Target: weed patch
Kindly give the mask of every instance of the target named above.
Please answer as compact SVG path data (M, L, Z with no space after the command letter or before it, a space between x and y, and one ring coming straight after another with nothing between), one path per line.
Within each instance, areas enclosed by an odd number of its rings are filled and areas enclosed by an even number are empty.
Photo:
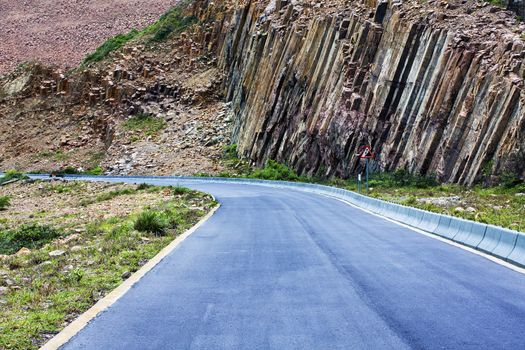
M107 57L110 53L121 48L127 43L139 35L139 31L135 30L135 29L126 34L120 34L113 37L109 39L95 50L96 51L86 56L82 64L87 65L91 63L100 61Z
M273 160L268 160L264 168L261 169L257 169L251 174L247 177L252 178L270 180L293 181L302 181L300 180L308 181L308 178L298 176L295 172L285 165L277 162Z
M147 136L152 136L160 131L165 128L166 124L164 120L147 114L137 114L123 123L123 128L128 131L139 131Z
M14 230L0 232L0 254L11 254L15 253L23 247L31 249L38 248L47 243L60 236L62 233L56 229L50 226L35 224L23 225Z
M183 8L187 4L182 4L171 9L161 16L159 20L142 31L142 35L149 35L150 39L148 40L155 42L161 42L167 39L174 34L180 34L190 26L197 22L197 18L193 16L184 16L182 12Z
M3 177L0 177L0 185L15 179L25 179L29 178L22 173L21 173L15 170L10 170L6 172Z
M137 191L135 190L130 188L126 188L126 189L117 190L104 193L98 196L97 195L96 201L99 202L107 201L120 196L133 194Z
M5 210L10 204L10 197L8 196L0 196L0 210Z
M167 232L169 225L165 217L159 213L151 210L146 210L139 214L134 224L134 229L140 232L153 234L157 236L165 236Z
M147 37L147 42L161 42L166 40L172 35L181 33L189 27L197 22L197 18L193 16L185 16L183 12L188 4L188 1L183 1L162 15L159 20L140 31L135 29L132 30L126 34L119 34L109 39L95 50L96 51L86 56L81 65L87 65L104 60L109 54L121 48L129 42L142 37Z

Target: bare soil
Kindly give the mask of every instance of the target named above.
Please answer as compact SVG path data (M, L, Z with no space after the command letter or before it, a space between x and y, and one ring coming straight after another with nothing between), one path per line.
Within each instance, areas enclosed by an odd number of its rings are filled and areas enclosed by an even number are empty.
M2 24L0 28L0 76L7 73L24 61L35 60L48 64L58 65L62 68L69 68L78 65L87 53L91 52L108 38L120 33L124 33L134 28L142 28L157 20L160 15L176 4L178 0L113 0L109 1L99 0L26 0L22 1L0 0L0 20Z

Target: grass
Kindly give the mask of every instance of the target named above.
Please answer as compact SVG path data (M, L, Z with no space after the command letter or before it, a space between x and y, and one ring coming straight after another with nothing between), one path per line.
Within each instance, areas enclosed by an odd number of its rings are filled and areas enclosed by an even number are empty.
M120 196L133 194L137 192L138 191L130 188L116 190L105 193L104 193L96 197L96 202L101 202L110 200Z
M400 170L390 173L371 174L369 183L370 187L370 196L422 209L504 227L525 232L525 194L525 183L515 174L508 173L502 174L499 186L488 187L479 185L472 187L461 186L452 184L441 184L437 182L435 176L423 176ZM251 178L271 180L297 181L323 184L357 191L357 185L355 179L344 180L336 178L328 179L309 178L304 176L300 176L287 166L272 160L268 161L262 169L254 169L245 161L238 158L236 144L224 148L223 161L234 172L226 172L214 176ZM450 197L460 198L456 201L450 201ZM197 176L213 176L209 174L197 174Z
M172 241L174 237L193 226L215 204L210 197L198 192L187 190L183 193L169 187L155 188L143 185L143 190L153 192L162 191L164 199L129 215L111 217L89 223L74 242L67 244L46 238L47 243L35 249L28 255L12 256L0 261L0 270L6 273L2 280L11 280L17 287L8 289L7 293L0 296L2 303L0 309L0 349L36 349L43 344L44 336L48 334L54 334L119 285L129 274L136 271ZM169 229L164 236L136 230L134 225L145 210L165 219ZM56 257L50 257L48 253L58 249L65 250L66 254Z
M98 166L95 167L85 172L85 174L90 175L103 175L104 173L104 171L102 167Z
M39 153L38 154L39 157L44 158L50 158L58 162L67 160L71 158L71 155L60 150L51 152L52 151L46 150Z
M293 181L308 181L307 177L302 177L298 176L295 172L285 165L277 162L273 160L268 160L264 168L255 170L248 176L249 178L270 180Z
M502 7L502 8L506 8L507 4L506 4L505 0L488 0L489 3L495 6Z
M7 209L8 206L9 208L10 203L10 199L12 199L8 196L0 196L0 211L3 210Z
M197 22L197 18L193 16L184 16L183 11L190 1L182 1L179 5L171 9L161 16L159 20L146 28L142 31L142 35L147 35L150 37L150 41L159 42L166 40L172 35L181 33L190 26Z
M161 214L157 212L149 210L146 210L139 214L134 223L134 229L140 232L153 234L157 236L162 236L166 235L169 225L169 224L165 217Z
M268 160L263 168L255 169L244 160L239 158L236 144L232 144L224 147L222 161L226 166L228 168L233 170L230 172L223 172L218 174L198 173L194 176L204 177L244 178L261 179L271 180L294 181L312 182L312 180L304 176L300 176L286 165L273 160Z
M177 5L162 15L159 20L140 31L135 29L125 34L119 34L109 39L100 46L92 53L86 56L82 63L82 66L88 65L92 63L102 61L111 53L118 50L131 41L142 37L146 38L146 42L160 42L164 41L174 34L179 34L198 21L195 16L185 16L184 11L189 3L189 1L182 1Z
M82 184L80 182L76 182L72 181L73 182L53 182L45 184L42 189L42 192L46 194L50 193L65 194L75 192L81 189Z
M123 47L127 43L139 35L139 31L134 29L126 34L119 34L109 39L100 46L92 53L87 55L82 64L87 65L94 62L98 62L102 60L107 57L110 53L119 49Z
M31 249L40 247L63 234L53 227L45 225L31 224L29 225L23 225L14 230L0 232L0 254L14 254L23 247Z
M480 185L469 187L453 184L440 184L432 177L413 175L403 172L372 174L370 182L370 196L438 213L445 214L479 222L496 225L520 231L525 231L525 194L525 184L514 179L507 181L503 180L500 186L489 187ZM345 188L357 192L357 185L354 180L331 179L327 184Z
M10 170L6 172L3 177L0 177L0 185L1 185L12 180L19 179L25 179L29 178L22 173L15 170Z
M164 120L147 114L137 114L124 122L123 128L128 131L137 131L146 136L152 136L156 134L165 128L166 124Z

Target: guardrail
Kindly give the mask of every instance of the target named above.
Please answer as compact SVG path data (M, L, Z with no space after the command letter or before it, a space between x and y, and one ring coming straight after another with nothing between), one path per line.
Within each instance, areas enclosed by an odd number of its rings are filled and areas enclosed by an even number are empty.
M295 182L259 180L254 179L182 177L140 176L99 176L67 175L66 178L75 179L111 180L116 181L127 179L139 183L146 180L160 181L171 180L184 184L184 182L221 183L233 183L258 185L281 188L291 188L318 194L327 195L345 200L359 207L388 218L453 241L478 250L519 266L525 267L525 233L499 227L426 211L366 196L350 191L323 185ZM34 178L49 178L45 175L29 175Z

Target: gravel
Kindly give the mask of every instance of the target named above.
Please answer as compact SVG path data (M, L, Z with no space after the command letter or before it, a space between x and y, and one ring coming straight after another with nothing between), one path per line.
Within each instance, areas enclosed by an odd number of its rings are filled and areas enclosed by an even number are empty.
M0 1L0 19L2 24L0 28L0 75L6 74L20 63L29 60L36 60L44 63L57 65L65 69L78 65L86 55L91 52L108 38L120 33L124 33L134 28L140 29L157 20L163 13L176 4L178 0L111 0L19 0L15 1Z

